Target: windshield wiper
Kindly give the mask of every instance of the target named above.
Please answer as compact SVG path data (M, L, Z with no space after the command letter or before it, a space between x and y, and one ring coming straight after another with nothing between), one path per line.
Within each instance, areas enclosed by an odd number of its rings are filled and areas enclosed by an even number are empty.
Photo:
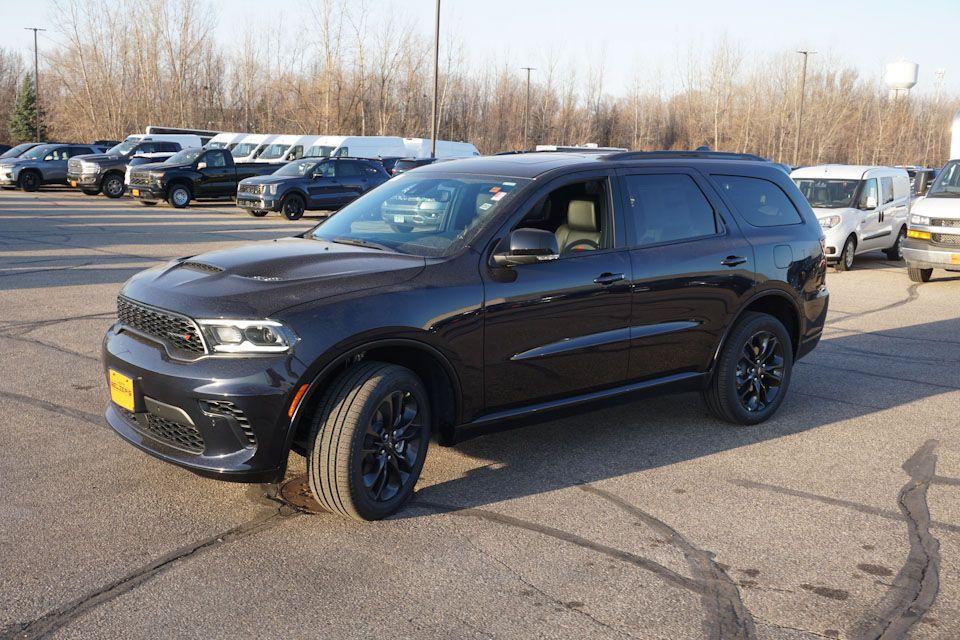
M936 198L939 197L947 197L951 198L960 197L960 192L948 191L940 191L932 193L928 193L927 196Z
M369 241L355 238L343 237L337 237L331 241L335 243L356 246L384 251L392 251L392 249L384 245Z

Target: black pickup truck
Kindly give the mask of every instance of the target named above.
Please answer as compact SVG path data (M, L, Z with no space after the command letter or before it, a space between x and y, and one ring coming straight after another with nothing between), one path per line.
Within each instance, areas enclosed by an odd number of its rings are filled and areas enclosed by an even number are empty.
M211 149L194 148L181 151L162 163L140 165L130 171L129 184L130 194L144 205L151 206L164 199L174 208L185 208L194 199L222 199L233 198L236 194L239 181L251 177L273 173L282 165L266 163L247 163L235 164L230 152L223 149Z

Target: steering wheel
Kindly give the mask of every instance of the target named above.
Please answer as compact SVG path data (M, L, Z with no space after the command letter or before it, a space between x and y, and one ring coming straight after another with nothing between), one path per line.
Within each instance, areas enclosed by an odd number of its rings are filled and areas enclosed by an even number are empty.
M563 252L565 254L574 252L599 250L599 243L595 241L587 239L581 239L569 243L564 247Z

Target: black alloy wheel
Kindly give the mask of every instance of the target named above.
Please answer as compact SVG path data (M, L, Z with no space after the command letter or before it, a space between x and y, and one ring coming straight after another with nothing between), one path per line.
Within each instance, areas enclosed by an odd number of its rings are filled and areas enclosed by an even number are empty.
M762 330L753 334L743 346L737 366L736 381L738 397L743 408L749 412L763 412L775 402L780 392L784 374L784 365L783 346L774 334L766 330Z
M380 401L380 405L367 426L361 450L361 471L364 489L371 500L382 503L392 500L408 485L413 474L423 442L423 431L422 414L416 399L410 391L394 391Z
M41 181L39 175L34 171L25 171L21 173L19 180L20 186L24 192L34 192L39 190Z
M282 213L287 219L292 221L300 219L303 215L305 208L305 204L302 198L296 194L291 194L284 198L282 206Z

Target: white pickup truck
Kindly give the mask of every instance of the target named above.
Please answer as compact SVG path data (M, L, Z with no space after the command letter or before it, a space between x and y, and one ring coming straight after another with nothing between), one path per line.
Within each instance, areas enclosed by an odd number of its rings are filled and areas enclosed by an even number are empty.
M907 236L902 249L907 265L910 279L916 282L928 282L934 268L960 272L960 160L951 160L944 167L924 198L917 200L911 211Z

